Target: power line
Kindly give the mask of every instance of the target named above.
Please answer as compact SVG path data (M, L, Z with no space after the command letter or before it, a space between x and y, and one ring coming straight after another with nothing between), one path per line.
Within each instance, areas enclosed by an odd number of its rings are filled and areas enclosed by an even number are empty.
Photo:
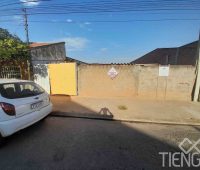
M103 13L108 13L112 12L116 13L133 12L149 12L158 11L159 13L160 14L166 11L168 12L171 11L194 11L198 12L200 9L200 1L194 0L167 0L163 1L159 0L145 0L141 1L135 0L136 1L124 0L119 0L115 1L113 0L103 1L105 0L97 1L90 1L71 3L73 2L65 3L56 3L58 4L53 3L52 4L50 0L32 0L31 2L50 1L50 3L45 5L41 5L34 7L28 7L27 10L27 15L45 15L78 14ZM22 15L21 10L21 8L8 8L6 9L4 8L0 11L3 13L7 12L7 14L3 14L0 16L5 16ZM10 4L7 4L7 6L10 6ZM17 3L13 3L11 4L16 4Z
M198 7L200 6L200 2L198 1L193 1L193 3L186 3L186 4L181 1L177 3L165 3L168 1L151 1L151 3L148 2L150 1L145 1L149 3L141 3L142 1L137 2L127 1L122 1L124 2L118 1L99 1L95 3L93 1L89 3L70 3L52 4L42 5L26 8L29 10L44 10L49 11L50 9L53 10L61 10L74 8L78 9L84 7L90 8L90 9L94 8L98 8L105 9L109 7L109 9L113 9L115 7L126 7L143 8L154 9L172 7L170 8L185 7Z
M1 1L0 4L0 5L4 5L12 2L13 4L13 0L3 0L5 1Z
M132 22L143 22L148 21L146 22L159 21L191 21L200 20L200 18L181 18L183 19L179 18L166 18L162 19L140 19L124 20L97 20L99 21L95 20L97 21L92 20L92 21L89 20L86 22L91 23L117 23ZM61 21L36 21L32 20L34 21L28 21L31 22L46 23L65 23L69 24L72 23L70 24L85 23L82 21L83 22L79 21L75 22L71 21L73 22Z
M110 5L94 5L90 6L88 5L70 6L71 5L59 7L48 6L44 7L31 8L28 10L32 13L37 12L39 11L44 13L51 12L56 12L65 11L76 12L93 11L93 12L98 11L110 11L123 10L138 11L143 10L141 11L149 10L147 11L156 10L199 10L200 8L200 4L198 4L191 6L180 6L182 5L174 6L163 6L165 5L159 6L153 6L155 7L141 5L141 6L133 4L127 4L129 5L121 4L114 4Z
M154 22L171 21L200 21L200 18L162 18L160 19L141 19L119 20L87 20L88 23L123 23L140 22ZM31 20L28 22L33 23L50 23L55 24L59 23L72 24L77 24L86 23L83 21L71 21L73 22L61 21L45 20ZM0 24L2 22L12 22L15 20L0 20ZM21 21L23 21L22 19Z
M47 1L51 1L49 0L28 0L30 1L22 2L22 1L11 3L6 3L2 5L0 5L0 8L3 7L9 6L18 5L30 3L36 2Z
M27 15L53 15L70 14L82 14L99 13L115 13L132 12L150 12L157 11L161 12L166 11L197 11L198 13L199 9L200 8L195 8L191 9L106 9L86 10L88 9L84 10L76 10L64 12L60 11L50 12L29 12L28 10ZM15 12L7 14L3 14L0 16L6 16L21 15L21 13L20 12L14 13Z
M155 7L155 5L166 6L177 6L184 5L184 4L188 6L193 6L199 4L200 4L199 1L194 1L192 2L190 1L186 3L182 3L185 1L180 1L176 3L176 1L170 2L170 4L167 0L165 1L134 1L128 1L124 0L126 1L98 1L94 3L94 1L90 2L80 3L68 3L56 4L40 5L39 8L44 7L42 8L50 7L48 8L63 7L68 7L66 6L75 7L84 5L91 6L97 6L99 5L103 6L108 5L112 5L112 6L117 4L120 5L136 5L138 6L143 5L151 7Z

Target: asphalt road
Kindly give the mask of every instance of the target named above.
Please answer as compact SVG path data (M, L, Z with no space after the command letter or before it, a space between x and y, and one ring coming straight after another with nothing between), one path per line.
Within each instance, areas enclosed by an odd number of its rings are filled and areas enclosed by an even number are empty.
M157 154L160 152L174 152L179 150L177 145L186 137L195 140L200 138L199 127L177 126L135 123L127 123L115 121L92 120L88 119L70 118L64 118L48 117L47 119L36 124L8 138L4 146L0 148L0 169L46 169L50 169L65 170L63 169L77 170L81 169L86 170L108 170L106 169L121 170L127 169L134 170L151 170L164 169L161 167L162 163L161 155ZM164 168L167 169L174 169L172 168ZM187 169L186 167L181 169Z

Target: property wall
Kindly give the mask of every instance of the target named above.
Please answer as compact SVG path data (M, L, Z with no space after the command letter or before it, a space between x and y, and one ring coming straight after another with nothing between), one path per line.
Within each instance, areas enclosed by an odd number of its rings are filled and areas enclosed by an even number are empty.
M144 98L162 99L171 100L186 100L190 101L194 84L195 78L195 67L191 66L172 66L171 64L170 68L169 75L168 77L162 77L158 76L159 72L159 66L141 66L139 78L138 92L138 96Z
M80 65L78 68L78 95L82 96L101 97L136 97L146 99L176 100L191 100L191 95L194 83L195 75L195 68L192 66L170 66L170 72L168 77L158 77L159 69L159 65ZM120 73L113 79L110 78L107 73L113 67Z
M84 96L133 96L137 95L137 91L138 83L137 78L138 80L138 76L137 72L139 71L136 67L123 65L117 65L113 67L119 72L119 73L116 78L112 79L107 75L107 73L112 66L108 65L80 65L78 68L78 89L79 95Z
M59 63L65 61L66 57L65 47L65 43L64 42L62 43L56 43L43 46L35 47L31 48L31 52L32 64L34 65L38 64L42 64L57 63L57 62Z

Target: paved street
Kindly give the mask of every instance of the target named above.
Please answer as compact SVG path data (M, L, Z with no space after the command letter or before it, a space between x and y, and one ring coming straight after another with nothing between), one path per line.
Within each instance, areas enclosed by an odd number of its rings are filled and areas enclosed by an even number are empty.
M182 141L185 137L195 140L199 138L200 134L199 132L200 127L194 126L176 126L152 124L132 123L128 123L116 121L108 121L73 118L66 118L48 117L47 119L36 124L8 138L5 145L0 150L0 169L56 169L60 170L65 169L82 169L86 170L95 169L95 170L102 169L117 169L121 170L125 169L148 170L162 169L161 164L162 164L161 157L158 153L163 151L168 152L178 151L178 143Z

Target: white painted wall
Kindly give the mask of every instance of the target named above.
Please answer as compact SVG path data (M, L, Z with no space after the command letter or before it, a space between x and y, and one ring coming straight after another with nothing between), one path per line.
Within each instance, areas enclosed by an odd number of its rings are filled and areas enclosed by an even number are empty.
M34 65L33 69L34 73L34 82L38 84L44 89L46 90L49 95L50 93L50 83L49 78L48 65L46 64L36 64L38 65Z

